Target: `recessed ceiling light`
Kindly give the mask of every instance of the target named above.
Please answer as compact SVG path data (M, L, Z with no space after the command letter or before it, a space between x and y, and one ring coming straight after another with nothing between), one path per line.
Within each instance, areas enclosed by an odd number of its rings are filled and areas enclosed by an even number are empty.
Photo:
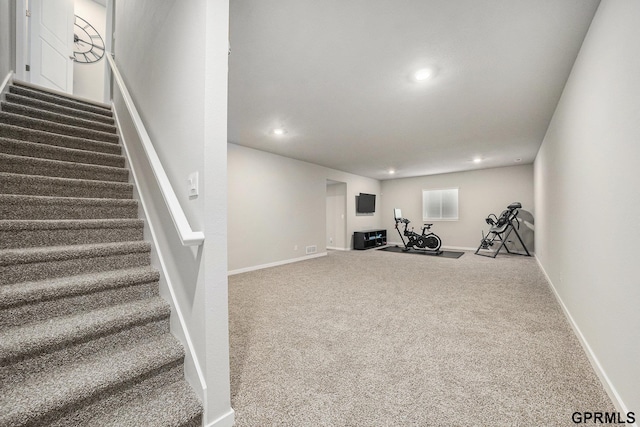
M423 81L427 80L433 76L433 70L429 68L424 68L426 69L421 69L417 71L414 73L414 77L416 81Z
M391 169L387 172L392 175L395 174L395 170L393 169Z
M474 163L478 163L482 162L482 159L480 158L474 158L473 161Z
M273 134L276 135L280 136L285 134L287 133L286 129L282 128L276 128L274 129L273 130Z

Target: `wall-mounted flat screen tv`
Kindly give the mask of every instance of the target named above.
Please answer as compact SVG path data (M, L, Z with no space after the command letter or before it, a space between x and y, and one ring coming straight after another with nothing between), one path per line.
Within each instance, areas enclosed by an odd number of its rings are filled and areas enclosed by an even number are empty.
M357 213L375 213L375 205L376 195L374 194L360 193L357 199Z

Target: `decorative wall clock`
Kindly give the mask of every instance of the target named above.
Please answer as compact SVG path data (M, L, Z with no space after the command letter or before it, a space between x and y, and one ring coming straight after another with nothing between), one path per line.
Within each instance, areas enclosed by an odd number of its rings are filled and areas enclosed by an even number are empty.
M77 63L93 63L99 61L104 56L105 50L105 45L103 39L94 27L82 18L76 15L75 17L74 36L74 50L73 55Z

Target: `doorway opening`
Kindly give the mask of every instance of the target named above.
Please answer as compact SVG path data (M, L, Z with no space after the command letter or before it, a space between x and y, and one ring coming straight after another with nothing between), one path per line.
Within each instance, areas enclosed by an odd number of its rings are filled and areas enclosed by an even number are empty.
M110 98L106 76L108 64L104 56L111 50L113 29L111 24L114 4L114 0L16 0L16 77L20 80L42 86L57 91L98 102L108 102Z
M326 245L327 249L336 250L348 250L346 215L346 202L347 184L344 182L333 181L328 179L326 189Z

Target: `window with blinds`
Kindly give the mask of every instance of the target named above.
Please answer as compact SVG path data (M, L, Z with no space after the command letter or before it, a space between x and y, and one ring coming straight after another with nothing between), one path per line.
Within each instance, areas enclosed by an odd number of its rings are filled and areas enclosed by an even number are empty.
M451 189L423 190L423 221L440 220L458 220L458 188Z

